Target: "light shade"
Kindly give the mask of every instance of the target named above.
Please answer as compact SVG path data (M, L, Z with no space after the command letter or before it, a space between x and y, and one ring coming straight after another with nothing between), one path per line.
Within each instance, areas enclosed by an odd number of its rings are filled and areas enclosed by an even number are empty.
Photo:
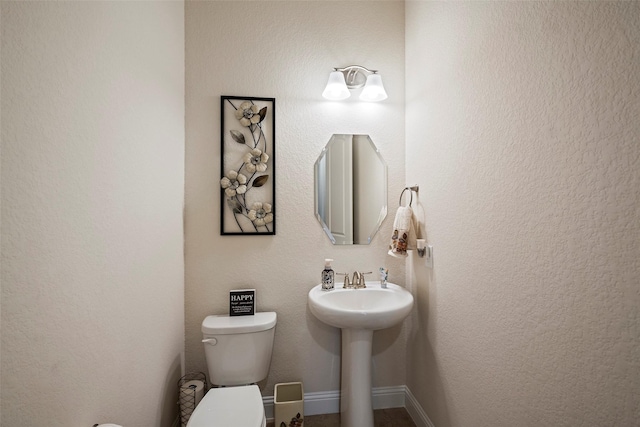
M325 89L322 94L324 98L331 100L342 100L348 98L350 95L349 89L347 87L344 75L341 71L334 71L330 73L327 85Z
M387 98L387 95L383 85L382 80L380 74L375 73L368 76L364 87L360 96L360 99L364 101L370 101L374 102L383 100Z

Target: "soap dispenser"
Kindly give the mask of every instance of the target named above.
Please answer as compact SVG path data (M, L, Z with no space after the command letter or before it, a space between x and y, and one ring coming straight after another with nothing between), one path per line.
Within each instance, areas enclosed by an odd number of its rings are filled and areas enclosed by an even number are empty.
M321 274L321 278L322 290L330 290L334 289L334 271L331 267L331 263L334 259L325 259L325 265L324 269Z

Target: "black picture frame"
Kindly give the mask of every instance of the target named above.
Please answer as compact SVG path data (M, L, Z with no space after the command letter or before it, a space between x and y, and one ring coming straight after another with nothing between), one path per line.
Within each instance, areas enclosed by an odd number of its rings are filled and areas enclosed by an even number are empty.
M221 163L220 194L221 208L220 235L276 235L275 188L276 167L275 120L275 98L228 96L221 96Z

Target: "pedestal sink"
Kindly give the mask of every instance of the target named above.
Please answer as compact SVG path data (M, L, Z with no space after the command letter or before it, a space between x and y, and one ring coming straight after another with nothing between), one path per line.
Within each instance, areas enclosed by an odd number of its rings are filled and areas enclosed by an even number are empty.
M413 295L404 288L388 282L386 289L377 284L368 284L362 289L344 289L341 284L337 284L335 290L323 291L320 284L311 289L308 296L310 310L314 316L324 323L342 329L341 394L341 427L373 427L373 417L371 379L371 355L373 331L390 327L400 323L410 312L413 306Z

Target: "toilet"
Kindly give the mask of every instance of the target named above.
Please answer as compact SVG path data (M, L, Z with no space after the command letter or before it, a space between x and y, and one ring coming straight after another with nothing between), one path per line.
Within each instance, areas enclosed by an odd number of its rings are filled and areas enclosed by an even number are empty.
M246 316L211 315L205 318L202 324L203 340L210 381L214 386L206 393L193 412L186 427L229 427L233 426L254 427L266 427L266 419L261 392L255 383L267 377L273 346L273 341L277 317L275 312L264 312Z

